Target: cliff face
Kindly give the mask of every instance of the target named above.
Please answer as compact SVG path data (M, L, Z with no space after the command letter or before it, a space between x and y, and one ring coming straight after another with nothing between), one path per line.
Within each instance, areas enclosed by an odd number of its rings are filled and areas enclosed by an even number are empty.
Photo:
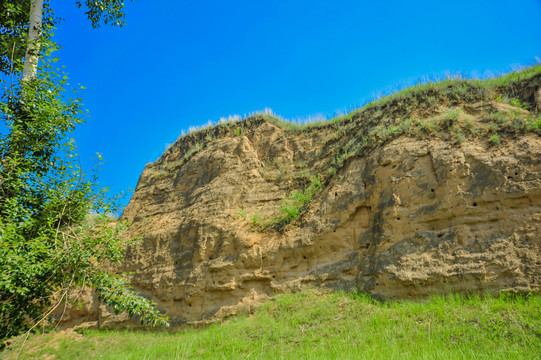
M315 160L324 150L327 131L291 136L271 122L262 121L246 134L215 139L177 168L173 165L183 153L173 153L159 165L146 167L124 216L131 224L130 235L143 234L143 245L128 252L126 270L135 272L133 284L137 290L157 301L175 323L221 318L261 302L276 293L306 285L320 285L339 288L357 288L384 298L417 297L437 293L469 291L537 291L541 285L541 137L532 133L505 141L497 147L478 139L466 139L460 143L442 138L421 139L403 135L362 157L351 157L305 208L300 218L277 232L264 224L279 216L283 200L306 175L306 167L322 170L324 160Z
M134 272L133 289L155 300L174 324L213 321L257 305L277 293L312 286L362 290L382 298L413 298L452 292L539 291L541 287L541 118L534 113L541 80L539 76L509 87L519 99L504 104L496 95L465 87L451 88L443 95L434 90L365 109L336 121L312 128L292 129L270 116L256 116L240 122L219 125L182 138L155 163L146 167L123 217L131 223L127 236L142 236L142 245L129 249L122 271ZM97 302L86 301L88 307L67 317L72 323L99 317L102 326L124 320L112 317Z

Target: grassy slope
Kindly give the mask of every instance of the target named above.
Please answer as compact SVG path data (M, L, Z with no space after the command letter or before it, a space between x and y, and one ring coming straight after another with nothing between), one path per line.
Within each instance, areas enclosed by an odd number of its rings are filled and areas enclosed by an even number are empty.
M522 296L504 295L497 297L437 297L425 302L400 302L378 303L368 297L341 293L322 293L314 290L293 294L280 295L251 314L230 319L224 322L199 329L190 328L176 333L116 331L86 331L83 336L35 335L29 341L21 358L30 359L53 355L58 359L237 359L249 358L266 359L298 358L321 359L458 359L539 359L541 355L541 295ZM13 351L5 354L7 359L15 358L17 346Z

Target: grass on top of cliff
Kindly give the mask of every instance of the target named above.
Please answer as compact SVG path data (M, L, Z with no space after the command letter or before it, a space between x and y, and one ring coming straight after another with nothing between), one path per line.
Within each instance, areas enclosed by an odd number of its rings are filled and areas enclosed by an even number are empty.
M541 295L520 296L505 294L493 297L465 297L459 296L437 297L422 302L406 301L377 302L367 296L341 293L326 293L313 290L281 295L255 310L253 314L234 317L223 322L200 328L188 328L178 332L112 331L86 331L82 333L66 332L33 335L26 344L20 359L238 359L298 359L476 359L480 358L501 359L541 359ZM3 354L8 359L16 358L18 347L16 342L11 349Z
M541 86L541 63L530 66L526 66L503 75L484 79L470 79L459 76L449 76L426 81L422 80L413 85L394 89L387 94L382 94L354 109L345 114L329 118L325 117L318 117L295 121L284 119L277 115L269 108L243 117L236 115L221 119L216 124L211 121L207 124L200 126L192 126L188 131L181 134L175 143L170 145L158 162L177 146L187 143L186 151L190 151L195 144L201 146L206 142L222 136L244 135L249 128L260 119L265 119L284 129L292 131L301 131L330 126L357 120L365 120L362 115L375 116L381 118L407 118L413 111L426 110L444 105L448 106L485 100L499 99L504 102L509 103L518 100L527 110L535 110L535 104L533 100L533 94L527 95L524 91L528 87L534 87Z

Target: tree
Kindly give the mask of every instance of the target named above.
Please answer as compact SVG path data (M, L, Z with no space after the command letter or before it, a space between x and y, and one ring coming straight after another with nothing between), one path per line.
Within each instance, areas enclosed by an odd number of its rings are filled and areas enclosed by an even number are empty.
M107 215L117 211L114 200L107 197L106 190L97 187L97 169L85 174L77 161L75 142L68 137L81 120L83 105L80 98L69 98L66 91L69 87L67 75L55 67L56 58L51 55L58 46L54 43L52 30L60 20L55 17L48 0L0 0L0 85L2 89L0 100L0 118L7 130L0 138L0 339L5 339L31 330L48 318L52 311L64 301L75 286L92 286L98 291L99 298L119 312L124 311L141 317L141 321L152 324L166 324L167 319L159 313L152 302L129 290L127 277L108 272L103 263L118 263L122 260L125 247L136 243L121 237L125 224L112 225L107 223ZM85 11L95 28L103 23L123 26L124 22L123 3L118 0L76 2ZM98 220L96 225L88 221L89 213Z

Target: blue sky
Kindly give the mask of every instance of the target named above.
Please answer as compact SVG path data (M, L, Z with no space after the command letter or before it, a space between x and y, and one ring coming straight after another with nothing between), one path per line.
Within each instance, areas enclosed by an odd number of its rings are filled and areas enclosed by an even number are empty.
M319 114L330 115L353 107L375 96L427 77L440 77L450 73L482 77L509 71L518 66L532 64L541 56L541 1L383 1L264 1L146 0L126 1L127 26L120 28L105 27L93 29L73 0L53 1L57 15L66 19L56 30L57 40L64 48L57 54L69 73L71 83L85 85L83 99L92 116L75 133L83 164L89 164L97 151L102 153L106 161L99 182L117 192L134 188L146 163L156 160L170 143L174 142L183 130L235 114L242 115L267 108L286 118L305 118Z

